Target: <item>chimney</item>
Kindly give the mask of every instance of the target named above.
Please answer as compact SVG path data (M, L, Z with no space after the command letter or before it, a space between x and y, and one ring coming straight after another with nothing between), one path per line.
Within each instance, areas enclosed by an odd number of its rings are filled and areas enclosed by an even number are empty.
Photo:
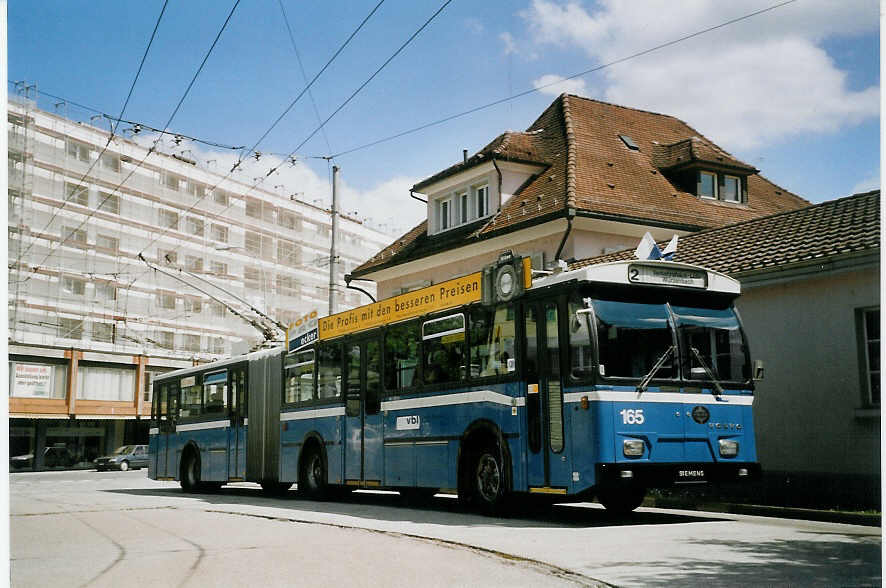
M468 151L467 149L463 149L463 162L466 163L467 163L468 157Z

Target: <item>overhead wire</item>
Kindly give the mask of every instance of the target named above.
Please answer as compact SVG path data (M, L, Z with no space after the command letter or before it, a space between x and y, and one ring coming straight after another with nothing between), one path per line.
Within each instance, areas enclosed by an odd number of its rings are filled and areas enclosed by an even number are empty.
M588 69L557 80L553 82L537 86L509 96L445 117L424 124L377 140L330 155L336 158L411 134L505 103L562 83L566 81L587 75L668 47L739 22L779 8L798 0L786 0L786 1L767 7L681 37Z
M217 44L222 34L227 27L240 1L236 0L233 6L198 68L169 118L164 126L167 130L190 92L197 78L204 68L207 61ZM88 214L74 230L79 230L97 211L101 209L103 204L115 194L144 163L155 150L160 138L158 138L139 162L119 184L99 202L96 208ZM73 231L61 239L57 245L49 251L43 259L35 268L41 267L51 255L67 241L73 233ZM29 274L23 281L27 281L33 273Z
M164 0L160 13L157 18L151 35L148 43L142 56L136 73L130 85L128 93L120 112L118 119L123 116L131 98L149 52L152 46L164 14L168 4L168 0ZM78 187L86 179L89 174L100 161L102 157L107 150L115 135L117 125L110 127L110 133L106 143L103 148L77 183ZM46 224L38 233L41 233L49 227L68 202L69 195L66 194L62 204L55 210ZM36 240L32 240L25 251L20 255L16 263L20 263L31 250L36 242Z
M254 151L282 120L301 98L337 58L369 20L378 10L385 0L380 0L327 61L321 69L290 103L246 153L259 153ZM181 214L185 214L191 211L204 199L221 184L230 178L231 174L239 168L243 161L242 154L230 171L211 187L207 190L205 195L197 200ZM240 198L244 198L264 180L278 169L279 164L268 172L260 181L256 181ZM168 232L169 228L167 228L150 241L139 253L142 254L164 235ZM297 151L292 151L282 159L295 162L294 157ZM217 218L232 206L233 201L219 213L211 218Z

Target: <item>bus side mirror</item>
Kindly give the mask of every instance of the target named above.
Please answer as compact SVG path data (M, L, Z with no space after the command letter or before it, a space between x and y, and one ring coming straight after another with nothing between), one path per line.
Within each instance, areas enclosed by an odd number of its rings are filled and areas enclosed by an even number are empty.
M764 365L763 361L758 359L759 360L755 360L753 372L753 380L758 381L764 379Z

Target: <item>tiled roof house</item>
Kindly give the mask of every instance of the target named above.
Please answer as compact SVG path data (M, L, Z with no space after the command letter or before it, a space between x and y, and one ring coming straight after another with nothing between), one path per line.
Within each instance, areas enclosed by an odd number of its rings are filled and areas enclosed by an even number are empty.
M566 94L557 98L525 132L504 132L474 155L414 185L413 192L427 196L428 218L354 270L353 277L378 281L381 296L473 271L494 259L501 250L511 249L522 255L533 255L535 265L561 259L585 258L634 245L646 230L662 240L674 233L682 235L807 206L808 202L762 177L754 167L736 159L680 119Z

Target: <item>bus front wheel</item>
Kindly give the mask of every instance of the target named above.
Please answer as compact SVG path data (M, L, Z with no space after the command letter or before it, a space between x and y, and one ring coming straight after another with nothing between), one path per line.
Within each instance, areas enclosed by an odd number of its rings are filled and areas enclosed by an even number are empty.
M322 496L326 488L326 466L322 451L315 447L309 450L303 461L299 478L299 490L308 497L316 499Z
M617 515L625 515L633 511L641 505L645 496L645 487L633 486L605 486L598 491L598 498L601 504L610 512Z
M498 512L504 504L506 493L506 482L501 453L496 446L488 445L481 448L475 455L471 469L471 498L478 509L484 512L493 514Z

